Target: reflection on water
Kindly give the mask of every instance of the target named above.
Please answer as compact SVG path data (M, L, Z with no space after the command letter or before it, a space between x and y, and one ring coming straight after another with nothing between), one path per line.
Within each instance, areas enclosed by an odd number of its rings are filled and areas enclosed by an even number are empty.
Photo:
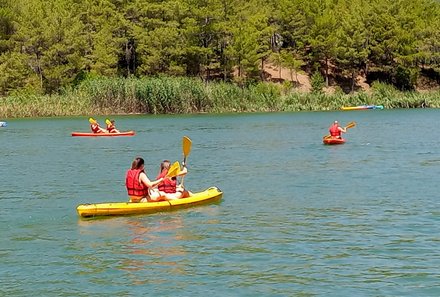
M167 267L168 272L174 274L183 273L183 269L177 260L172 261L167 259L179 258L185 255L185 250L181 247L182 235L178 233L178 229L183 227L182 218L176 217L169 220L160 220L150 227L144 225L138 221L127 221L127 225L132 237L127 246L127 252L137 255L143 255L147 256L144 261L134 260L130 258L123 261L121 269L131 271L145 269L150 270L154 267Z
M153 221L142 219L138 216L113 219L93 220L84 220L80 219L78 223L81 228L82 235L95 238L93 245L107 245L106 240L107 237L113 238L117 235L124 239L123 241L117 240L118 244L114 246L118 255L118 261L114 264L114 268L124 272L124 278L131 280L135 284L142 284L150 282L163 282L167 279L161 279L156 275L149 275L148 278L144 279L152 270L157 269L161 270L166 275L184 274L185 269L179 261L186 253L183 242L191 237L187 232L179 232L184 229L183 219L179 216L175 216L164 218L158 217ZM90 265L89 259L86 259L88 266ZM104 230L109 233L101 233ZM139 274L140 271L146 272Z

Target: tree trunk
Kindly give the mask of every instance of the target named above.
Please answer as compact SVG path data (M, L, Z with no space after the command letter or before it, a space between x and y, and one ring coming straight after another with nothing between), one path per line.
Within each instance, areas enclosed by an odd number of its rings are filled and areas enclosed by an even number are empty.
M131 58L129 46L129 42L127 39L125 52L126 56L125 54L126 62L126 69L127 71L126 76L128 77L130 74L130 58Z
M355 92L354 91L355 81L355 72L356 71L352 70L352 80L351 89L351 93Z
M210 57L209 59L209 54L207 54L206 57L206 63L207 67L205 68L207 68L206 75L206 81L209 81L210 79L210 72L209 61Z
M43 76L41 66L41 61L38 54L35 56L37 57L38 65L38 72L40 80L40 87L42 91L43 89Z
M327 88L329 85L329 77L328 79L329 75L328 73L329 71L328 58L326 58L325 61L326 65L325 72L325 84Z

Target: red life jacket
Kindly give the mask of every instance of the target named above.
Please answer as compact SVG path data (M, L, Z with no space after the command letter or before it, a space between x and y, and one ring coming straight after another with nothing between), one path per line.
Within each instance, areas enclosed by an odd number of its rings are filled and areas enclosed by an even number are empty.
M169 171L165 169L158 175L156 179L164 178L163 182L162 183L158 185L158 189L166 193L176 193L177 181L177 179L175 178L167 178L165 177L168 172Z
M90 126L93 133L101 133L101 132L100 128L98 124L91 124Z
M341 135L341 131L339 129L339 125L337 124L333 124L329 129L330 135L336 137L340 137Z
M126 186L128 193L129 196L140 196L144 197L148 195L148 187L143 184L139 182L139 177L140 173L144 172L143 170L135 169L129 169L126 174Z
M107 128L108 132L113 133L114 130L116 129L114 125L112 123L111 125L107 125Z

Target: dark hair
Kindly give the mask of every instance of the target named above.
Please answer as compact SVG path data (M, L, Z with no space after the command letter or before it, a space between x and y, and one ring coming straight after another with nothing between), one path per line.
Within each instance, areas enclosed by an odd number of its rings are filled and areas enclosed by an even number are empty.
M131 169L139 169L143 164L144 166L144 159L140 157L136 157L132 163Z
M163 160L165 161L161 162L160 168L160 172L161 172L165 169L169 169L170 165L170 161L168 160Z

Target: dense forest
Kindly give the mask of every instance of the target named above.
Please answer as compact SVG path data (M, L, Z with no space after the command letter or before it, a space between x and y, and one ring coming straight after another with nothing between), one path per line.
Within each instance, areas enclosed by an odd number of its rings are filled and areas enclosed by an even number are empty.
M349 83L351 92L355 87L355 78L360 75L391 84L401 90L414 90L420 75L428 76L438 84L440 79L440 2L432 0L196 0L0 0L0 97L24 91L36 94L55 94L66 88L74 87L91 77L138 78L160 75L198 77L205 81L232 81L241 86L266 80L263 66L268 63L291 70L293 82L297 72L304 71L312 76L316 73L322 74L324 84L329 84L330 77L344 79Z

